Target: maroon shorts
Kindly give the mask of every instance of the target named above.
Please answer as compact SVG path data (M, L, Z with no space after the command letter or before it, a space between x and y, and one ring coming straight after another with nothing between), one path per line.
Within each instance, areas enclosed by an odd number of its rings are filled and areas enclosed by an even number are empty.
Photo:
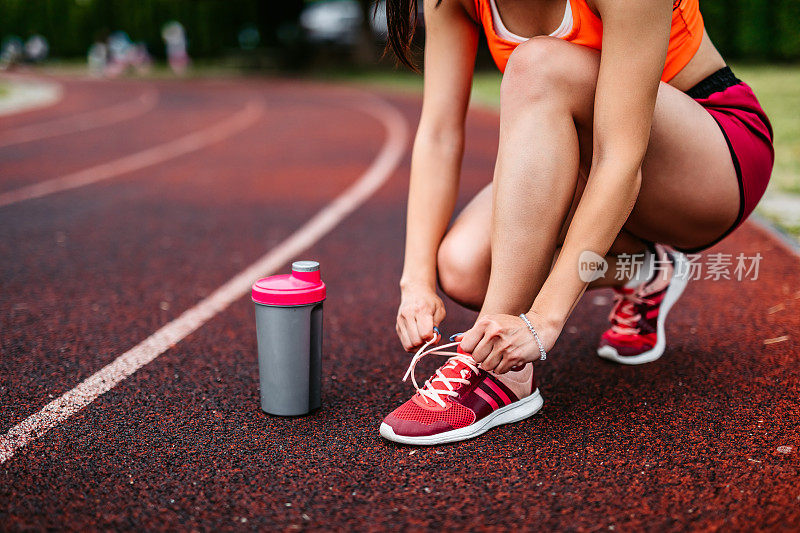
M734 230L752 213L765 191L770 178L774 160L773 135L771 124L750 87L735 77L730 68L726 67L705 78L686 93L703 106L717 122L727 142L739 183L740 201L739 212L735 222L726 232L714 241L700 248L686 251L698 251L714 245Z

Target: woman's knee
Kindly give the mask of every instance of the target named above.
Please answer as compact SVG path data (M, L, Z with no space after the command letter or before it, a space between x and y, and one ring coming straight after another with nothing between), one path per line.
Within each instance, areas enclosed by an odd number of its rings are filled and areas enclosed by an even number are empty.
M577 121L585 122L591 120L594 96L599 66L599 55L596 51L555 38L545 36L533 38L519 45L511 54L501 84L501 108L506 109L537 105L557 106L563 108L574 115Z
M510 56L503 77L501 85L501 96L503 103L512 104L520 100L529 103L551 98L555 96L563 89L564 83L568 82L569 72L569 66L565 65L562 58L568 44L556 38L550 37L535 37L516 47Z
M485 259L478 252L456 238L447 235L440 246L437 257L438 276L441 289L453 300L468 307L479 307L483 300L488 282L488 270Z

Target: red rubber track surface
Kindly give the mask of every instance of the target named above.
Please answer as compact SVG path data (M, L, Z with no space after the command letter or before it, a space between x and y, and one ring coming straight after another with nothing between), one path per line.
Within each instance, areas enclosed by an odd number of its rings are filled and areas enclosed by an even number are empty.
M381 529L502 528L575 530L800 529L800 360L797 355L800 320L799 260L758 228L747 224L712 251L764 255L758 281L702 281L692 283L668 320L668 351L657 363L623 368L595 357L594 345L606 323L609 293L590 293L581 303L548 361L537 365L546 406L535 417L461 444L421 449L388 444L377 433L381 418L409 396L411 387L399 381L408 361L393 333L403 244L408 157L384 188L303 256L319 259L330 291L325 306L323 409L309 418L272 418L259 411L252 302L244 298L80 412L20 450L0 468L0 529ZM318 85L276 81L96 82L65 79L65 100L53 107L2 120L0 131L134 98L151 85L160 92L157 108L134 119L78 134L0 148L0 190L8 190L106 162L214 124L257 99L267 108L258 123L220 143L107 181L0 208L0 429L3 433L183 312L281 241L360 176L379 151L386 134L378 121L342 102L347 92ZM470 111L461 204L490 180L497 140L497 117L490 112ZM448 303L447 333L467 330L474 315ZM418 98L383 95L415 125L420 105ZM787 341L764 344L786 334Z

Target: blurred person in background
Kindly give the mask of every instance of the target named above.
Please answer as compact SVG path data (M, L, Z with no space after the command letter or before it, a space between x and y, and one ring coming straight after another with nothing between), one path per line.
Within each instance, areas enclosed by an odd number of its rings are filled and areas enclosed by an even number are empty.
M91 45L87 54L87 60L90 73L95 76L110 77L116 77L132 71L137 74L142 75L148 73L152 65L152 59L144 42L133 43L127 33L123 31L115 31L105 39L100 39Z
M238 32L237 37L238 42L241 49L247 51L255 50L259 46L261 39L260 33L258 29L255 25L250 24L245 26Z
M352 0L326 1L309 4L300 15L300 25L305 31L308 40L313 43L327 43L347 45L353 45L357 42L359 29L362 22L362 12L358 2Z
M152 66L152 58L147 48L146 42L138 42L133 45L132 51L130 57L131 61L130 63L137 74L142 75L149 73Z
M309 4L300 14L299 23L308 42L329 49L331 45L336 45L352 53L350 60L361 65L373 65L375 60L375 40L385 41L387 32L384 0L374 2L367 0L326 0Z
M49 51L49 44L46 38L38 34L34 34L26 41L24 49L26 60L32 63L39 63L43 61L47 58Z
M178 75L184 75L190 64L190 59L188 55L186 34L183 25L176 21L171 21L164 25L162 29L162 37L164 41L169 65L173 72Z
M105 75L111 77L116 77L122 74L127 70L131 63L134 47L127 33L123 31L115 31L108 37L108 62L105 71Z
M87 62L90 74L93 76L98 77L104 76L108 60L108 46L104 41L98 40L91 45L87 53Z
M664 323L667 313L685 288L687 259L680 251L700 251L720 241L748 217L766 189L773 162L772 129L752 90L732 73L708 36L696 0L425 0L424 101L412 156L405 256L396 329L404 349L412 351L435 345L446 308L436 292L437 283L455 301L480 312L472 329L456 336L458 351L404 404L387 416L380 429L385 438L410 444L434 444L471 438L494 426L527 418L542 407L532 364L554 346L567 319L588 287L613 286L616 297L609 328L598 342L597 355L620 364L643 364L658 359L665 350ZM479 37L482 30L502 75L499 149L493 180L463 210L448 229L456 201L464 143L464 125ZM416 0L387 0L388 44L403 64L414 66L408 54L415 24ZM638 268L619 269L625 256L642 258ZM413 379L414 364L427 352L420 350L408 370ZM588 276L582 275L583 264L592 265Z
M5 70L10 70L20 63L23 58L24 47L22 40L18 37L13 35L4 39L0 47L0 69Z

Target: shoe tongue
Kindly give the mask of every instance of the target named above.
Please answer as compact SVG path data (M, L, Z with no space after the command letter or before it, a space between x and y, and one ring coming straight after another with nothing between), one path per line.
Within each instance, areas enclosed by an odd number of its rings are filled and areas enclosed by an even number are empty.
M626 292L618 291L623 298L622 300L618 302L614 310L613 315L614 318L618 317L631 318L635 313L635 308L632 301L625 297L635 294L633 289L622 289Z
M460 359L452 358L438 370L447 378L455 378L468 379L473 373L471 369L464 363ZM437 390L448 390L445 384L441 380L435 379L439 377L436 375L430 379L431 386ZM457 383L451 383L452 389L456 389L461 385Z
M622 316L629 317L634 315L635 308L632 302L623 302L618 309L616 314Z
M458 359L452 358L438 369L444 377L451 379L456 378L469 379L473 374L472 370L464 363ZM442 409L442 407L418 393L413 396L413 401L426 409ZM438 374L434 374L429 380L429 384L425 388L431 388L437 391L451 390L438 378ZM452 390L456 390L461 387L462 383L450 383ZM444 394L439 397L446 402L450 402L452 397Z

